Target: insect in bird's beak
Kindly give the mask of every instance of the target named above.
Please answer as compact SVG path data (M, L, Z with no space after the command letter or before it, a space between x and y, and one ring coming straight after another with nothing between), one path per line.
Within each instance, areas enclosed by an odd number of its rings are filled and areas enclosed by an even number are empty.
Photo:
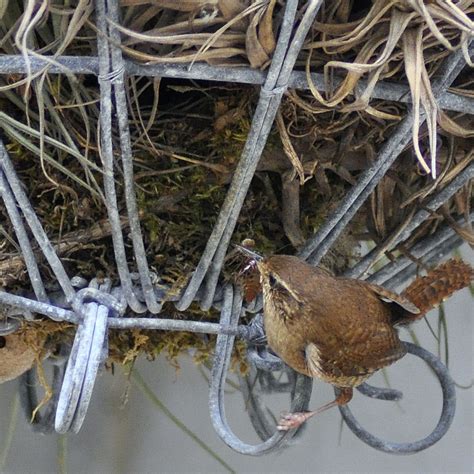
M245 267L240 271L239 275L244 275L250 272L254 272L258 266L258 262L261 262L263 259L263 257L257 253L241 245L235 244L236 249L249 258Z
M238 274L238 279L243 289L244 300L247 304L253 301L261 290L259 266L259 263L263 261L263 257L250 249L244 245L236 245L234 250L245 256L245 264Z
M260 254L259 254L241 245L235 244L234 245L240 252L258 262L264 259L263 258Z

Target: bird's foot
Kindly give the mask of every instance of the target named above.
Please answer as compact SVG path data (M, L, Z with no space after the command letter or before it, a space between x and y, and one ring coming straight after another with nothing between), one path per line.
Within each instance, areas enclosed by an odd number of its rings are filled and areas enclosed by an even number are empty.
M297 428L302 424L315 415L319 414L333 407L347 404L352 399L353 389L350 387L340 387L338 396L335 400L326 404L314 411L309 411L289 413L283 413L276 428L281 431L286 431Z
M310 411L306 412L282 413L282 414L278 423L277 428L280 431L286 431L297 428L310 418L314 413Z

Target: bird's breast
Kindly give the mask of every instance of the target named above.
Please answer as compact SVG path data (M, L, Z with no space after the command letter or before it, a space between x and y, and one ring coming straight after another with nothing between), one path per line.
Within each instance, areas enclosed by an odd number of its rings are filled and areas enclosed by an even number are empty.
M287 303L283 301L278 301L264 296L264 325L268 343L271 348L287 365L300 372L310 376L306 363L304 350L306 344L304 334L304 329L301 325L302 321L298 319L302 314L292 316L288 311Z

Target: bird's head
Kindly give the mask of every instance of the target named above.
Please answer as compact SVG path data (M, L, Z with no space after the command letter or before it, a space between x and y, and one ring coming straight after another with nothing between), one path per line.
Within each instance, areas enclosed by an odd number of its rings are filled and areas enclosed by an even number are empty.
M250 258L250 260L246 268L256 267L260 274L260 279L265 301L273 299L285 300L292 299L297 302L301 302L302 298L299 289L301 285L300 276L302 268L308 265L297 257L286 255L273 255L265 257L245 247L237 246L241 252Z

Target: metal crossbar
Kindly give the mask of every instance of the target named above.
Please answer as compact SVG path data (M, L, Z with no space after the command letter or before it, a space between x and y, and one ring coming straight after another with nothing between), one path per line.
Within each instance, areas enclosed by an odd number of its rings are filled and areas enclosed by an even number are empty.
M100 88L100 150L104 179L104 199L112 232L113 247L120 285L112 288L109 281L93 281L86 287L68 276L27 197L4 145L0 142L0 193L16 233L33 289L34 299L0 291L0 304L14 308L10 314L31 318L32 313L44 315L56 321L67 321L77 325L76 338L69 352L66 347L54 368L53 385L54 397L42 414L36 417L34 428L40 431L78 432L86 414L97 372L106 355L108 329L149 329L217 334L209 400L211 420L217 433L230 447L243 454L260 455L280 449L303 431L277 432L260 404L258 391L251 389L257 380L262 394L269 390L291 392L291 410L307 410L311 392L312 380L290 370L276 357L266 350L261 313L261 299L250 305L244 305L239 287L219 284L221 269L239 214L283 96L288 88L309 89L306 74L293 68L302 45L323 0L310 0L294 31L298 0L287 0L272 63L267 73L246 68L225 68L196 63L191 67L170 64L150 65L137 64L122 57L120 32L113 25L119 23L118 3L114 0L96 0L97 25L102 34L97 37L98 57L58 56L53 62L31 56L27 69L24 56L0 56L0 74L25 73L36 75L46 71L51 74L92 74L98 77ZM178 309L186 310L193 301L200 301L203 310L213 306L221 310L220 323L212 323L170 319L161 314L163 299L170 300L165 288L155 288L152 282L141 231L134 188L133 169L124 78L131 75L217 81L261 85L260 96L243 152L216 223L200 261L186 289L173 298ZM299 256L318 264L410 140L414 114L409 113L382 148L372 166L366 171L315 236L308 240ZM224 386L235 336L248 341L248 358L251 364L251 376L240 379L243 393L249 401L250 419L263 443L251 445L240 440L232 431L225 417L224 402ZM347 407L341 409L347 424L364 442L385 452L410 453L425 449L441 438L450 426L455 407L454 387L446 368L439 360L422 349L406 343L407 350L428 362L440 380L444 397L443 412L436 430L421 441L399 445L376 438L359 425ZM465 65L461 50L448 55L432 88L440 106L447 110L474 114L474 99L456 96L446 90ZM474 169L472 163L447 186L432 197L423 210L419 211L391 244L392 248L407 238L435 210L473 177ZM409 249L413 256L428 261L458 246L460 239L451 228L447 227ZM140 284L136 284L130 274L122 231L115 186L118 176L123 176L127 212ZM372 281L394 287L406 281L418 268L406 257L402 257L368 277ZM60 298L47 292L41 277L25 223L42 251L62 290ZM375 87L372 98L409 103L408 86L382 82ZM31 380L32 373L23 375L21 397L26 410L30 414L38 403ZM396 390L377 388L365 384L358 388L367 397L398 401L402 394ZM112 116L114 112L119 123L121 169L114 159L114 146L112 140ZM381 253L377 247L347 274L359 277ZM287 370L289 382L282 384L276 381L273 371ZM258 313L249 325L239 324L240 317L247 312ZM312 74L312 82L322 91L325 87L322 74ZM16 326L7 321L0 334L15 330Z
M267 76L266 72L244 67L226 68L226 67L197 63L190 67L186 65L160 64L139 64L124 58L124 72L126 76L160 77L174 79L191 79L201 81L210 81L254 85L263 85ZM67 71L74 74L99 75L99 58L91 56L58 56L53 65L40 58L30 58L29 68L32 74L38 73L46 68L49 74L63 74ZM371 98L402 103L411 103L411 97L408 85L387 81L380 81L375 85ZM474 114L474 99L446 91L440 95L437 101L440 108L456 112ZM27 70L22 55L5 55L0 57L0 74L25 74ZM310 90L305 71L292 70L288 82L288 88L293 89ZM312 82L320 92L327 92L327 86L322 73L310 73ZM357 91L366 89L367 81L360 79ZM336 77L334 87L339 85L341 80Z

